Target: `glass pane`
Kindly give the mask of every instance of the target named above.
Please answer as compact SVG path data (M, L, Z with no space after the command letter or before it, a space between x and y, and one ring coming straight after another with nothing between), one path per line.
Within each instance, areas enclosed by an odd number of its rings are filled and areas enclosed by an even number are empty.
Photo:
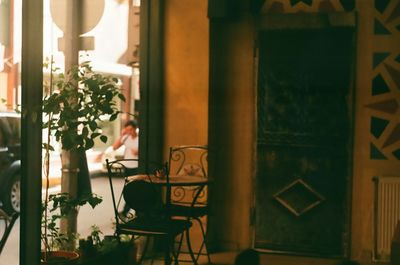
M45 60L44 75L44 96L55 93L59 73L66 73L70 68L68 61L79 54L79 63L88 61L95 73L117 78L126 100L126 102L118 101L117 108L124 113L113 122L106 121L100 122L101 132L107 136L108 140L105 144L98 137L94 139L94 146L85 152L88 175L84 174L78 175L78 193L90 191L102 197L104 201L94 209L87 205L81 206L78 212L76 246L79 239L86 239L92 232L93 226L97 226L102 232L101 237L113 234L113 220L114 214L111 201L110 191L105 173L104 158L108 155L115 155L115 153L109 154L110 147L120 135L120 130L125 121L132 118L131 114L135 113L135 104L139 99L139 61L138 63L140 1L92 0L81 1L76 8L84 15L79 16L80 22L80 46L79 51L69 49L70 42L65 40L72 23L67 11L73 1L63 0L44 0L44 56ZM49 172L50 194L56 194L67 189L64 183L68 182L67 177L63 176L61 168L63 157L61 157L62 145L51 135L50 143L55 149L49 153L50 167ZM48 131L43 130L43 141L47 142ZM86 172L86 166L84 162L79 168L80 172ZM49 118L43 115L44 122ZM45 149L42 156L45 157ZM85 159L81 157L80 162ZM44 169L43 176L46 177ZM44 189L42 193L44 198Z
M14 222L10 221L13 214L20 211L20 174L19 176L20 160L21 127L20 116L15 111L20 104L20 75L22 24L22 0L2 0L0 3L0 97L1 101L0 108L0 212L0 264L19 264L19 218Z
M83 44L79 52L79 61L90 61L93 68L96 72L117 77L124 91L127 100L118 107L125 113L136 113L136 105L139 101L139 22L140 0L130 1L98 0L96 1L83 1L82 10L91 10L84 14L81 24ZM16 114L11 114L20 104L20 72L21 50L22 0L0 0L0 97L2 103L0 109L0 169L2 173L9 167L11 163L20 158L20 117ZM93 210L85 206L81 209L78 218L78 232L80 237L85 238L92 230L91 225L98 225L104 234L111 234L113 229L111 204L102 161L106 149L119 136L121 124L131 116L124 115L114 123L106 122L102 123L103 130L108 137L108 142L95 141L95 146L86 152L90 175L90 179L92 191L103 197L104 201L99 207ZM44 33L43 50L45 62L51 64L51 67L44 67L44 87L49 87L51 77L55 77L49 69L56 68L63 73L65 69L65 58L63 42L64 31L69 25L64 14L64 8L68 1L56 1L44 0ZM10 194L7 190L0 190L0 207L9 215L14 211L19 211L19 184L17 175L13 176L12 180L5 181L3 173L0 180L0 187L14 188L14 195ZM17 219L0 256L0 264L19 264L19 219ZM52 137L51 143L56 149L51 155L50 179L51 193L58 193L61 189L61 171L60 146ZM5 226L0 223L0 232L5 231ZM43 136L45 141L46 132L44 131Z
M81 22L81 45L79 53L79 61L89 61L95 72L113 76L118 78L127 100L117 106L126 114L136 113L136 105L139 101L139 23L140 1L95 0L82 2L81 8L85 13ZM13 176L12 180L5 181L2 173L13 162L20 159L20 117L12 112L19 107L21 100L20 78L22 15L22 0L0 0L0 98L2 103L0 109L0 188L0 206L9 216L14 210L19 211L19 184L17 175ZM90 175L91 190L104 198L102 204L93 210L88 206L84 206L79 210L77 231L80 238L85 238L92 230L92 225L98 225L104 235L111 234L113 230L111 202L103 165L104 153L119 135L121 126L125 120L131 119L131 115L123 115L113 123L107 122L102 123L102 130L108 137L107 143L96 140L94 146L86 154ZM45 63L51 67L44 67L44 88L50 88L51 80L55 81L56 75L49 69L58 69L57 73L65 72L64 32L70 24L66 21L65 8L70 1L58 1L44 0L44 32L43 51ZM0 264L19 264L19 219L17 219L0 256ZM61 171L60 146L52 136L51 143L55 148L50 157L50 193L58 193L61 189ZM10 195L3 187L14 188L14 196ZM43 140L46 141L47 131L43 131ZM6 227L0 223L0 234ZM44 90L45 94L50 90Z

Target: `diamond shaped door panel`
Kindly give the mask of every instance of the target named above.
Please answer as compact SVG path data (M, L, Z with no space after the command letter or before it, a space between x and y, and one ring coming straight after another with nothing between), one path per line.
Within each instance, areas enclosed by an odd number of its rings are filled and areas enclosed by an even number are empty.
M281 190L277 193L273 195L276 200L284 207L291 212L296 216L300 216L317 206L324 200L324 197L321 195L301 179L297 179Z

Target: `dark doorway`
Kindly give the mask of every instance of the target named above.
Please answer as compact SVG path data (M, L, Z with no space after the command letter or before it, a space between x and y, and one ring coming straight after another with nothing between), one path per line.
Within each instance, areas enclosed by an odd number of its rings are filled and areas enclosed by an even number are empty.
M294 30L274 30L262 31L259 36L258 101L257 167L256 184L255 247L275 252L332 257L340 257L347 256L349 240L349 222L351 170L352 102L351 88L353 41L353 29L344 27L335 28Z

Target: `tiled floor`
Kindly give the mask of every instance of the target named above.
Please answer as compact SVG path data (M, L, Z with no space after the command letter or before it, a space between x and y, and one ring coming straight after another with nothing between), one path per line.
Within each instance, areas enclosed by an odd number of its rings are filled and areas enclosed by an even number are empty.
M265 253L260 253L260 265L333 265L339 261L336 259L328 259L312 257L307 257L288 255ZM239 252L231 251L225 251L227 252L211 253L211 260L213 265L233 265L236 256ZM200 232L199 225L195 222L193 222L190 235L191 237L191 243L194 250L198 249L202 238ZM204 265L209 264L207 260L206 256L201 256L199 260L199 265ZM155 260L153 264L156 265L160 265L164 264L164 260ZM388 264L380 264L368 262L367 263L363 263L360 265L390 265ZM178 264L194 264L191 262L181 262ZM150 260L143 263L146 265L151 264ZM190 259L188 255L182 258L186 260Z
M266 253L260 253L260 265L331 265L335 264L339 260L331 259L315 258L283 255ZM211 264L216 265L233 265L235 258L238 253L233 251L228 252L212 253L211 256ZM191 240L194 251L199 248L201 242L200 239L201 239L200 230L197 223L196 225L195 221L191 230ZM209 264L206 256L202 255L199 259L199 265L204 265ZM181 254L181 259L187 260L191 257L188 255ZM158 260L153 263L155 265L159 265L163 264L163 260ZM192 264L194 263L183 262L178 263L181 264ZM150 261L143 264L147 265L152 263ZM183 245L183 249L185 249L185 245Z
M333 265L338 260L330 259L313 258L307 257L291 256L265 253L260 253L260 264L263 265ZM211 254L211 258L212 264L219 265L232 265L238 252L230 251L232 252L225 252L215 253ZM201 239L200 230L194 222L191 234L191 241L194 249L198 249L200 243L198 239ZM199 262L200 265L208 264L206 256L201 256Z
M279 255L267 254L260 254L260 265L333 265L337 260L326 259L314 258L300 257ZM215 253L211 255L211 260L213 265L233 265L237 252L222 252L220 253ZM206 257L201 257L199 260L199 265L204 265L209 264ZM158 260L154 262L154 265L159 265L163 264L163 260ZM186 263L180 262L180 264L192 264L190 263ZM151 263L149 262L145 262L146 265Z
M333 265L338 260L316 258L302 257L294 256L290 256L275 254L269 254L262 253L260 256L260 265ZM237 254L236 252L225 252L219 253L212 254L211 258L212 260L212 264L219 265L230 265L234 264L234 261ZM202 259L200 264L208 264L205 259Z

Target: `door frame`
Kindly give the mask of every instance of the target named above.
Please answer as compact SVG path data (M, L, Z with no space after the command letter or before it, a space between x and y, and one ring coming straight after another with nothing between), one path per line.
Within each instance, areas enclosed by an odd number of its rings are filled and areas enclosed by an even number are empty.
M139 112L139 155L144 161L163 162L164 128L164 98L163 75L163 40L164 30L163 26L164 22L164 0L149 0L147 1L141 1L140 12L140 100L138 108Z
M21 204L20 227L20 264L25 264L40 265L41 236L41 187L42 161L41 157L42 149L42 111L41 111L43 87L43 67L43 53L38 51L42 51L43 45L43 0L22 0L22 46L21 69L21 82L22 90L21 107L22 111L21 120Z

